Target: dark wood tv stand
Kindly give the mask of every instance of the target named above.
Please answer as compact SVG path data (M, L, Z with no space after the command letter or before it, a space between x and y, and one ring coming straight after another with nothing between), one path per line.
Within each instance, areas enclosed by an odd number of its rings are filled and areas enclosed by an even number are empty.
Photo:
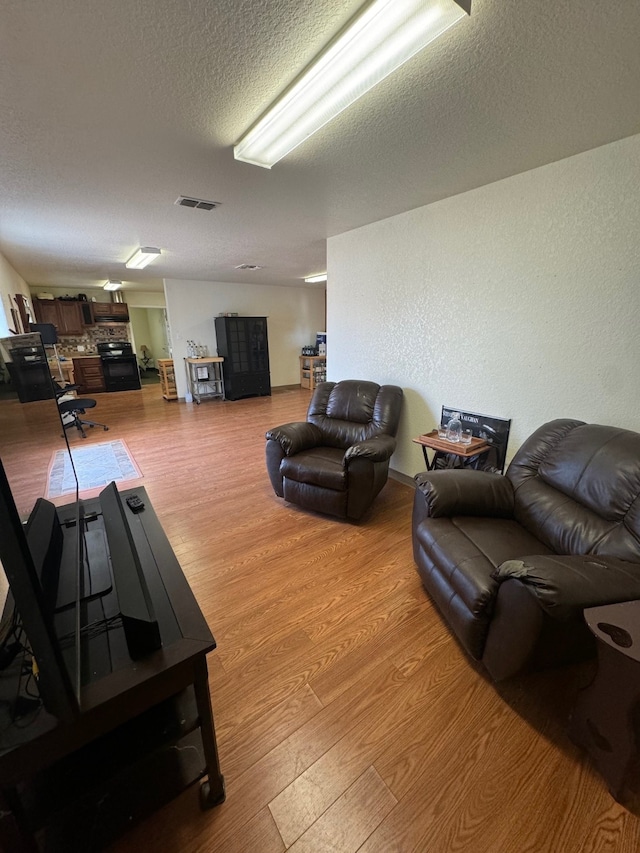
M143 488L123 492L123 497L136 493L145 503L144 511L126 517L142 556L142 565L160 627L163 648L135 661L129 656L122 627L115 624L107 631L87 632L83 654L85 661L79 714L72 722L61 722L41 709L0 731L0 849L6 853L33 853L40 850L89 851L110 843L124 828L169 801L191 783L206 776L199 793L204 809L221 803L225 798L224 780L220 771L208 681L206 655L215 648L215 641ZM114 590L99 600L89 602L85 616L91 621L118 605ZM91 500L85 506L91 512Z

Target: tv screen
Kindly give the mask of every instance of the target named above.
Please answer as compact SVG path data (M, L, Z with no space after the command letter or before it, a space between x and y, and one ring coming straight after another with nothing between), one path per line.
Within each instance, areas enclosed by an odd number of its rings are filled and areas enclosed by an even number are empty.
M34 323L30 323L30 331L36 333L40 333L42 342L45 346L57 344L58 340L57 331L55 325L44 323L40 324Z

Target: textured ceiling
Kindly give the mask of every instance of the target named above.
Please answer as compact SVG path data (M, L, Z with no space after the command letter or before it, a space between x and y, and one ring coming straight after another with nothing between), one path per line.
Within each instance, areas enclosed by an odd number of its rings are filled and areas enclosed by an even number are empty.
M640 4L634 0L473 0L470 16L268 171L233 160L232 146L254 120L362 4L359 0L125 0L0 0L0 251L29 284L56 287L99 287L108 277L123 279L131 289L160 289L162 277L291 285L324 268L327 237L640 132ZM163 258L142 272L125 271L123 263L139 244L161 247ZM221 202L211 213L173 205L180 194ZM234 270L242 262L264 267L251 273Z

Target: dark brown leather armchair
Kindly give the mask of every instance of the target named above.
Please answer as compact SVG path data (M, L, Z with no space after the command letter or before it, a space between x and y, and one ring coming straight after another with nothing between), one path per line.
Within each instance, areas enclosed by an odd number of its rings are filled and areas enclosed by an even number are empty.
M583 608L640 598L640 434L619 428L563 419L545 424L523 443L504 475L460 468L417 474L413 516L413 548L419 574L425 587L467 652L484 665L496 681L529 669L571 662L594 653L594 641L584 622Z
M345 380L337 383L323 382L316 387L309 406L306 422L289 423L269 430L266 434L266 460L268 473L276 495L308 509L353 520L360 519L387 481L390 458L396 446L395 436L397 431L403 396L402 388L392 385L380 386L371 381Z

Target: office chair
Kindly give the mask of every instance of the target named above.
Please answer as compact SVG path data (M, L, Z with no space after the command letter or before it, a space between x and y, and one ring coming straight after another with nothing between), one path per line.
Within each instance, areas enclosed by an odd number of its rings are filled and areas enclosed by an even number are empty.
M96 406L96 400L89 398L75 398L68 393L75 390L80 386L74 385L69 385L62 387L58 383L54 383L56 386L56 396L63 426L65 431L70 428L75 427L80 433L83 439L87 437L84 429L85 425L91 428L95 426L101 426L105 432L110 428L105 424L84 419L80 415L84 415L86 410Z

